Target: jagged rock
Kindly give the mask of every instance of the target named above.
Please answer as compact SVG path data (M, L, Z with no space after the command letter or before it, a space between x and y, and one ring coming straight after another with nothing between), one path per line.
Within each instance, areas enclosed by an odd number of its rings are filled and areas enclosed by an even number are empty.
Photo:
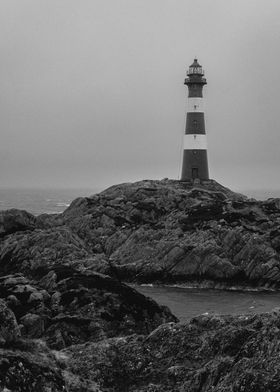
M89 258L87 267L126 280L144 282L202 281L206 279L229 286L237 283L250 286L280 287L280 261L278 251L278 231L280 218L279 199L260 202L236 194L214 182L195 188L177 181L166 180L162 181L143 181L132 184L123 184L112 187L91 198L79 198L61 215L65 225L81 237L96 256L95 249L103 250L103 256Z
M33 280L32 284L27 284L27 279L18 274L14 276L10 275L0 278L0 291L2 298L6 299L22 327L22 336L30 338L43 338L51 347L60 349L72 344L82 343L89 340L96 341L105 337L120 336L132 333L148 333L160 324L167 321L176 320L167 308L158 305L135 290L110 277L92 272L80 272L72 268L61 265L54 270L46 271L46 276L37 283ZM51 278L51 285L46 277Z
M270 315L246 316L198 316L185 325L171 323L160 326L147 337L139 336L131 336L124 338L116 338L101 342L69 347L62 351L68 359L67 363L70 370L84 378L98 383L101 390L111 392L115 391L146 392L154 391L167 392L174 392L187 391L194 392L209 391L230 392L241 391L248 392L265 391L278 392L280 378L279 363L280 347L279 312Z
M36 392L40 391L45 392L59 392L66 391L65 382L62 372L53 354L40 342L35 341L29 342L20 341L9 348L0 349L0 382L1 390L5 391L32 392Z
M102 392L96 383L92 381L80 378L79 375L71 373L71 371L65 369L66 365L65 360L65 355L58 352L51 352L41 340L20 340L8 346L0 349L0 389L4 392L84 392Z
M39 315L35 314L28 313L21 317L20 321L24 328L22 331L23 336L27 336L30 338L38 338L43 336L44 330L44 321Z
M82 239L65 227L56 227L52 229L42 230L37 229L29 233L17 233L12 236L5 237L0 244L0 274L20 272L24 273L28 276L38 275L47 268L53 265L60 265L63 261L66 265L70 265L72 261L88 257L89 254Z
M213 181L196 187L175 180L147 181L116 185L92 197L75 199L64 213L36 218L36 229L4 236L0 244L0 273L4 274L21 272L31 278L49 279L49 285L53 285L51 276L45 277L50 267L64 266L72 267L82 272L88 270L109 274L117 279L142 282L213 281L219 285L230 286L237 284L252 287L260 286L274 288L280 286L279 230L280 226L280 216L279 199L270 199L265 202L259 202L235 193Z
M19 339L20 335L20 331L14 314L7 306L5 302L1 299L0 300L0 341L3 345L3 343L8 343L15 342Z
M176 320L172 315L167 308L158 306L154 301L140 294L135 290L107 276L90 272L86 273L79 273L76 271L72 271L72 275L68 277L58 276L57 286L57 290L52 297L52 319L47 322L45 334L47 340L52 347L57 347L61 348L69 345L83 342L89 340L95 341L105 337L118 336L122 336L132 333L148 333L158 325L165 321Z
M0 238L5 236L16 232L21 231L34 230L36 223L36 218L31 214L25 211L21 210L13 209L9 209L11 210L0 211Z
M51 276L45 276L51 267L66 266L82 271L92 270L130 281L147 282L202 281L206 280L229 286L237 284L247 286L280 287L279 229L280 216L279 199L271 199L265 202L259 202L235 193L213 181L203 185L194 187L178 181L164 180L162 181L142 181L137 183L116 185L92 197L75 199L63 214L38 217L35 230L4 236L0 244L0 273L4 274L21 272L31 278L49 279L49 285L54 284Z

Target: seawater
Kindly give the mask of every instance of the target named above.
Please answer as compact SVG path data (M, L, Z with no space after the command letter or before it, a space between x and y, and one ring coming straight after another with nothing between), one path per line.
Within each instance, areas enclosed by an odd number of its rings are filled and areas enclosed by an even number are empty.
M181 288L169 286L133 285L141 293L152 298L158 303L169 307L173 314L176 315L181 322L187 322L192 318L201 314L249 314L269 312L276 308L280 307L280 292L232 291L204 289Z
M68 207L72 201L78 197L88 197L98 192L98 189L0 189L0 210L5 210L13 208L22 209L27 211L35 215L46 213L50 214L63 212Z
M256 189L242 190L243 189L236 191L250 198L254 198L257 200L265 200L269 198L280 198L280 189Z

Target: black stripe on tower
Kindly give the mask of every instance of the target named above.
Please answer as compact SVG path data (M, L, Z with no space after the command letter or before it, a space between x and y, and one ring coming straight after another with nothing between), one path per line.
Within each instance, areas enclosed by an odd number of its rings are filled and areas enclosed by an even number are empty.
M207 154L207 150L184 150L183 161L182 174L181 179L182 181L191 180L198 178L202 180L209 180L208 161Z
M203 85L199 84L188 84L188 90L189 88L188 97L195 97L202 98L203 96L202 89L203 91ZM198 83L200 82L198 81L197 81Z
M188 112L187 114L186 123L185 134L205 134L205 128L204 113L202 112Z

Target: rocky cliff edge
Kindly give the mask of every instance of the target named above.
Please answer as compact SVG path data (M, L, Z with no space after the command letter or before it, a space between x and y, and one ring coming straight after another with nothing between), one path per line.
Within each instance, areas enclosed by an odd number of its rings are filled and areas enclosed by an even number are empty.
M66 263L79 261L78 266L114 276L123 280L135 282L158 282L171 283L185 282L208 287L230 287L234 286L278 289L280 284L280 199L270 199L266 201L258 201L231 191L214 181L194 187L178 181L171 180L153 181L147 180L138 182L116 185L92 197L75 199L64 213L55 217L43 216L37 218L36 229L29 233L18 234L18 240L26 254L24 242L28 236L31 247L27 257L33 261L37 258L36 252L31 245L39 240L50 263L53 258L52 253ZM3 242L12 247L13 235ZM49 241L53 252L48 251ZM56 230L61 240L55 234ZM60 248L64 249L63 255Z

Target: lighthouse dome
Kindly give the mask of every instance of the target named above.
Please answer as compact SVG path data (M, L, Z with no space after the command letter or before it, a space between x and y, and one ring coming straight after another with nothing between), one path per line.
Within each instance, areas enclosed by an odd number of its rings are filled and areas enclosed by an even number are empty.
M199 75L204 75L204 72L201 65L199 64L197 59L195 58L193 62L190 66L188 71L188 75L196 74Z
M197 62L199 61L195 58L193 62L190 66L191 67L195 68L196 67L200 67L201 69L201 65Z

